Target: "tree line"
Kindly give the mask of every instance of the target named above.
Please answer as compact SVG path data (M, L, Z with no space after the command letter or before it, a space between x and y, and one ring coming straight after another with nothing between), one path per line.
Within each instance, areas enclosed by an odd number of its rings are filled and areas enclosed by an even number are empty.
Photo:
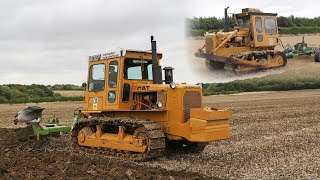
M84 89L80 86L75 85L71 84L56 84L54 85L48 85L47 87L52 90L82 90Z
M320 89L320 80L317 76L311 77L290 77L292 78L285 77L271 76L267 76L267 77L247 79L243 80L237 80L229 82L223 83L208 83L202 85L203 89L203 95L206 96L210 95L229 94L245 92L266 91L285 91L290 90L313 89Z
M278 25L280 28L280 34L292 34L313 33L320 33L320 17L310 18L300 17L296 17L293 15L287 17L283 16L279 16L278 19ZM224 18L210 17L195 17L193 18L187 18L186 21L187 36L203 36L205 32L216 32L223 29L224 27ZM230 15L229 20L229 25L231 29L232 29L234 22L232 17Z
M65 101L79 101L83 100L83 97L79 96L71 97L66 97L59 94L53 92L53 90L44 85L40 85L36 84L28 85L13 84L10 84L6 85L0 85L0 103L27 103L32 102L36 103L41 102Z

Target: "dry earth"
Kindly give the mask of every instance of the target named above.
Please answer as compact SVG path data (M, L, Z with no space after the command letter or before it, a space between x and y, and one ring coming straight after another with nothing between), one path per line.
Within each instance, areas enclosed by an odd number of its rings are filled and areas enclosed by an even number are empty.
M196 179L210 178L237 179L317 179L320 175L320 127L319 123L320 117L320 90L304 90L300 91L274 92L246 93L231 95L204 97L204 103L209 106L229 108L234 112L231 122L232 138L228 140L210 143L201 154L168 153L164 156L153 161L140 163L112 160L99 156L87 156L72 153L67 135L57 138L50 137L39 142L35 141L31 134L31 130L26 128L10 129L0 129L0 179L49 179L54 178L59 179L72 178L89 179L87 178L100 179L106 178L111 179L183 179L187 178ZM44 103L39 105L47 108L44 112L46 117L53 113L60 117L67 123L71 123L73 109L82 105L79 101L70 103ZM17 110L29 105L0 105L1 127L12 127L12 118Z
M191 64L193 69L192 70L199 80L196 82L203 82L207 83L214 82L225 82L240 79L245 79L257 77L263 77L268 75L291 76L291 74L310 74L310 72L315 72L314 75L320 76L320 63L315 63L313 57L305 56L300 57L288 60L287 66L283 68L266 70L258 72L243 74L241 76L228 73L222 70L218 71L209 71L205 66L204 59L195 57L194 53L205 44L203 39L189 39L185 41L187 42L188 50L189 64ZM320 47L320 35L305 35L305 41L309 46ZM302 36L286 36L281 38L284 45L289 44L293 47L293 45L297 43L302 41ZM281 47L277 47L277 49L282 49Z

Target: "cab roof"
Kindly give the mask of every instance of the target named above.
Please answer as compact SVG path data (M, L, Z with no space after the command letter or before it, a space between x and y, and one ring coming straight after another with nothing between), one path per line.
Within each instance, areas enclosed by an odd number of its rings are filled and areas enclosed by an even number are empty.
M90 56L89 57L89 62L103 60L111 59L119 57L123 57L133 55L140 54L149 55L149 56L153 54L151 53L153 52L149 51L133 50L127 49L129 50L120 50L119 52L115 52L115 51L102 54L98 54ZM157 58L160 59L162 58L162 53L157 53Z
M272 16L276 16L279 14L275 13L265 13L260 10L261 9L253 8L246 8L242 9L242 12L240 13L235 14L236 16L241 17L247 16L250 15L257 15Z

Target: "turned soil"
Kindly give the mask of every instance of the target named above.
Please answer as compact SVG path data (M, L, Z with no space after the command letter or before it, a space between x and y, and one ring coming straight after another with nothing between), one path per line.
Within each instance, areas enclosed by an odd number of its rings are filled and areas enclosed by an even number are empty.
M0 128L0 179L136 179L203 179L207 178L238 179L318 179L320 174L320 122L320 90L303 90L301 91L244 93L240 94L204 97L204 104L208 106L226 108L233 111L231 122L231 139L210 143L202 153L195 154L177 153L165 153L164 156L147 162L134 162L111 159L98 155L87 155L74 153L70 145L70 139L68 135L57 137L49 137L36 141L30 128L23 125L15 127L12 120L16 111L30 105L0 105ZM48 118L53 114L61 118L62 122L67 124L72 122L73 109L82 105L79 101L68 103L42 103L37 105L45 107L44 116Z

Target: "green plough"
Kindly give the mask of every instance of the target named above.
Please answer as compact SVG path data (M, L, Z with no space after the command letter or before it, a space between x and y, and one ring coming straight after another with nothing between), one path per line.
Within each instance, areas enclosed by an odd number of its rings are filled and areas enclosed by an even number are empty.
M303 36L302 41L302 42L301 42L294 45L294 48L293 48L288 44L285 46L284 47L282 43L282 47L284 48L284 52L286 55L287 59L290 59L294 57L295 56L300 56L305 55L310 56L316 53L319 49L319 47L308 47L307 43L305 43L304 38Z
M38 138L36 139L39 140L40 138L40 136L46 136L55 134L59 134L60 135L62 133L67 134L71 132L72 126L63 126L59 124L59 122L58 118L54 117L53 119L48 121L42 125L38 124L33 124L32 126L34 135Z

